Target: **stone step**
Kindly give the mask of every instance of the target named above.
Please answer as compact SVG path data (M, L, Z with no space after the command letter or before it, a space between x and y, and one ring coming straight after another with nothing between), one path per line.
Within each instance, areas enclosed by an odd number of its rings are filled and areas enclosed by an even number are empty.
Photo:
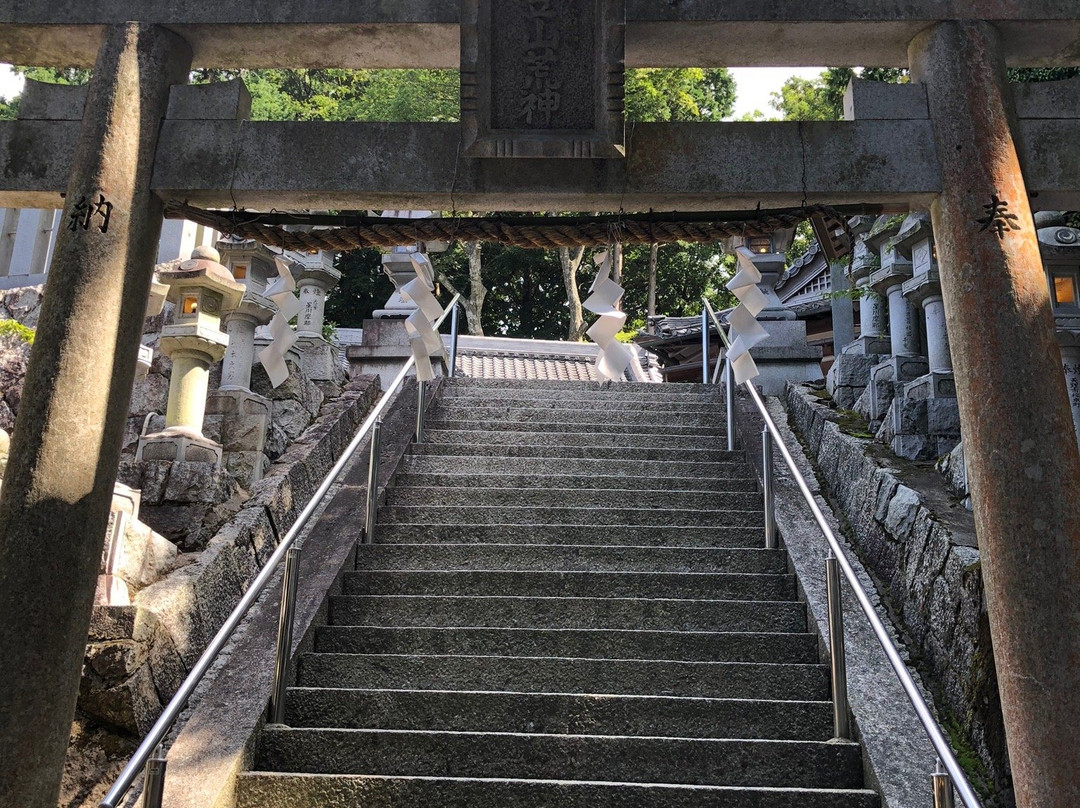
M654 411L639 412L600 408L577 408L555 410L543 407L477 406L466 405L458 406L447 403L438 402L427 411L433 421L455 421L466 423L481 421L498 421L531 424L548 422L563 423L583 423L596 426L625 424L636 426L640 432L647 428L655 428L661 432L669 425L697 427L701 426L717 428L725 424L724 411L706 412L666 412ZM609 429L597 429L597 431L613 431Z
M698 509L611 507L558 507L466 506L433 506L389 505L379 509L377 518L380 524L432 524L436 523L461 524L587 524L597 526L615 525L632 526L662 526L705 527L721 524L742 527L764 527L764 516L761 508L747 509Z
M769 664L651 660L621 660L536 657L478 656L367 655L310 653L300 656L297 683L300 687L489 691L512 692L665 696L792 701L822 701L828 698L827 671L821 664Z
M342 594L349 595L418 595L552 597L600 597L666 599L697 599L769 601L794 600L796 595L794 575L706 573L515 571L446 571L371 570L345 573Z
M399 472L393 477L393 486L398 487L416 486L480 488L537 489L555 488L559 489L592 488L607 490L658 491L698 491L715 493L741 491L757 491L757 481L750 476L709 478L705 477L653 478L647 477L603 475L596 476L564 474L471 474L433 473L418 474Z
M665 461L653 461L621 462L617 459L579 458L532 458L526 463L523 458L476 455L458 456L427 454L405 455L399 471L412 474L436 473L487 474L520 474L526 469L533 474L594 475L600 477L632 477L670 479L751 479L751 471L747 463L704 463Z
M350 596L331 596L329 622L334 625L429 626L463 626L529 628L643 629L690 631L805 632L806 628L805 606L800 602L773 601L595 597L567 597L396 595Z
M403 778L357 775L298 775L294 773L254 772L241 775L237 782L237 808L382 808L401 808L405 806L437 806L441 808L476 808L480 806L514 806L518 808L701 808L880 808L877 794L866 789L760 789L756 787L617 783L552 780L530 780L459 778Z
M485 409L511 411L522 409L532 409L552 411L582 411L598 413L617 412L644 414L693 414L714 415L720 412L726 412L724 399L720 398L703 398L684 400L673 400L654 396L633 398L599 399L588 397L571 398L564 396L543 398L531 396L492 398L477 396L442 396L433 407L460 409Z
M607 695L535 694L530 693L306 688L289 688L286 699L286 724L292 727L360 729L370 728L475 732L657 736L695 738L723 737L754 739L825 741L832 737L832 703L827 701L775 701Z
M410 445L408 453L412 456L432 455L439 456L484 456L521 458L525 460L536 458L563 458L606 459L612 462L645 461L665 461L725 464L733 468L747 468L742 456L736 461L732 461L732 453L719 449L691 449L656 447L622 446L578 446L515 444L466 444L425 442L427 443Z
M548 392L583 391L590 393L617 392L631 392L637 394L666 396L690 394L722 395L722 389L716 385L696 383L660 384L624 382L608 382L536 380L487 379L464 377L443 380L443 395L454 395L458 390L465 391L504 390L519 391L544 391Z
M607 432L589 431L552 433L533 431L484 431L464 429L425 429L425 441L433 444L502 445L517 444L566 446L659 448L676 449L716 449L726 448L726 438L714 435L671 435L651 430L632 432L617 430ZM732 454L743 460L746 454L740 450Z
M622 571L787 573L788 569L786 552L779 549L722 548L565 545L401 543L357 546L356 569L466 570L505 570ZM383 529L379 542L390 529Z
M600 658L617 659L663 659L681 661L728 661L812 664L819 661L817 638L809 633L686 632L629 630L464 628L460 627L413 628L361 626L320 626L316 631L315 650L322 653L442 655Z
M667 399L654 396L637 397L623 396L614 397L572 396L563 395L549 396L508 396L496 398L476 395L472 396L455 395L440 397L438 406L445 406L457 408L492 408L515 409L526 408L545 409L553 412L575 410L598 412L615 411L619 412L652 413L716 414L726 412L726 404L722 397L688 397L676 399Z
M486 506L549 507L618 507L686 509L690 508L750 510L763 507L761 495L755 492L659 491L639 491L585 487L560 488L555 486L520 490L507 488L408 486L395 484L387 493L387 503L396 506L423 506L430 507L482 505Z
M613 781L772 787L853 788L862 787L861 754L857 744L807 741L704 739L501 733L466 733L352 729L310 729L271 725L264 729L256 764L263 769L287 772L413 776L442 776L450 774L461 777L550 779L556 772L560 778L593 781L599 773Z
M426 428L442 430L497 431L559 433L586 433L622 431L628 434L682 435L687 436L710 436L726 442L726 430L721 421L720 425L704 423L690 424L675 424L668 422L641 424L611 424L597 423L583 420L567 421L551 418L539 418L529 421L494 418L485 420L454 418L446 419L433 414L425 422Z
M480 525L434 523L430 524L385 524L377 526L376 541L380 545L403 544L485 544L538 545L634 546L644 548L694 547L707 548L758 548L764 546L763 527L732 527L614 526L543 524L496 524Z
M386 808L401 808L405 806L437 806L441 808L477 808L481 806L513 806L517 808L698 808L879 808L880 802L875 792L865 789L818 789L730 787L561 781L556 779L530 780L441 777L390 777L363 775L324 775L256 772L239 775L237 786L237 808Z

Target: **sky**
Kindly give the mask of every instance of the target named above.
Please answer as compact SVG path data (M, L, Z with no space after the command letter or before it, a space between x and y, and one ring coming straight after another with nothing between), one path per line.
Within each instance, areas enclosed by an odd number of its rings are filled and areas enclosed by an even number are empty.
M792 75L798 75L805 78L813 78L820 74L825 68L732 68L731 72L737 84L737 97L735 106L734 117L739 118L744 114L759 110L769 118L777 114L769 105L770 94L777 91L786 79ZM22 79L13 73L9 65L0 64L0 96L9 98L21 91Z
M737 119L758 109L768 117L778 117L779 113L768 105L771 93L778 92L785 80L793 75L809 79L814 78L824 71L825 67L805 68L779 67L781 68L729 68L735 80L737 93L733 117Z

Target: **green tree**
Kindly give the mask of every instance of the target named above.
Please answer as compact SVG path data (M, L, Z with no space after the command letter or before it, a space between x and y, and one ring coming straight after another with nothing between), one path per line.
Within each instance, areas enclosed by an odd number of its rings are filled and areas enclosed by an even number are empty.
M381 268L381 252L374 248L369 248L340 253L334 264L342 273L340 281L328 294L325 306L325 318L342 327L361 327L365 319L371 318L373 311L382 307L394 290L393 285Z
M661 246L657 252L657 299L656 310L658 314L672 316L690 316L701 313L701 296L707 296L714 305L724 309L737 302L724 285L734 275L735 257L725 253L722 244L693 244L679 243ZM623 310L628 314L627 329L641 329L645 327L648 308L649 245L628 245L625 250Z
M770 104L786 120L841 120L843 116L843 100L846 89L852 78L881 81L892 83L902 83L907 81L907 71L893 68L861 68L857 71L850 68L828 68L815 79L809 79L793 76L784 83L778 93L773 93Z

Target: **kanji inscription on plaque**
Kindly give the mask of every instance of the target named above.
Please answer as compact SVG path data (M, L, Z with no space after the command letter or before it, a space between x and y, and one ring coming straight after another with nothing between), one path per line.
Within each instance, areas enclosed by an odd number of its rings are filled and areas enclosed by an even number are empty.
M623 87L623 0L462 0L462 120L465 154L472 157L556 157L615 158L624 156Z

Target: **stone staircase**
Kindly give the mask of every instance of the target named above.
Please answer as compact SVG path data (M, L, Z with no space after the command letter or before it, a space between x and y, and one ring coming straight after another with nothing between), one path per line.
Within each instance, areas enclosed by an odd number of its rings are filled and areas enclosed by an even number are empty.
M240 776L238 808L338 806L584 808L877 808L878 796L864 787L861 749L856 743L832 741L827 673L782 550L763 550L763 518L755 482L742 454L723 451L723 409L717 391L698 385L613 385L456 379L446 382L428 417L428 440L405 457L379 515L376 545L359 547L356 572L349 572L310 653L300 658L297 685L289 690L286 725L269 725L261 733L252 772Z

